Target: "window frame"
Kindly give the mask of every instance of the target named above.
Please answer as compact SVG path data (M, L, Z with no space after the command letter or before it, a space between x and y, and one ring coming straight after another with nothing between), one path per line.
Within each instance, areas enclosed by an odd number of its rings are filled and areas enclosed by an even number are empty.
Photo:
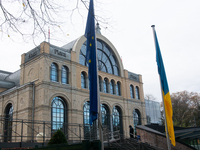
M87 88L86 83L86 73L85 72L81 72L81 88L87 89L85 88Z
M66 123L68 123L67 112L68 111L66 102L65 101L62 97L56 96L56 98L55 96L51 102L51 134L55 133L60 127L58 127L58 126L62 124L62 128L61 128L64 134L66 135L67 133L67 128L68 124ZM59 107L58 106L57 108L58 104L62 104L63 108ZM55 103L56 107L53 106ZM57 128L54 128L54 124L56 127ZM63 110L63 113L58 113L61 112L62 112ZM64 121L61 121L62 119ZM56 121L53 120L55 119ZM59 119L60 121L58 121Z
M131 83L130 88L130 95L131 99L134 99L135 97L134 91L134 87Z
M69 71L68 67L63 65L61 69L61 83L64 84L68 84L69 82L68 81Z
M58 82L58 65L57 64L53 62L53 64L52 62L50 69L51 67L50 72L50 80L54 82Z
M13 105L11 103L7 104L7 105L4 112L5 116L4 129L4 142L12 142L12 131L13 117L13 110L14 112Z

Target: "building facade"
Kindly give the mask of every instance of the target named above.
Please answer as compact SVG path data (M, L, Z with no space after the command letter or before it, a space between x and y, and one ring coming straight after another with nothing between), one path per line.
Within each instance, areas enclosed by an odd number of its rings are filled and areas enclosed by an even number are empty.
M59 128L65 130L66 135L70 140L70 134L80 135L81 140L91 137L91 127L89 124L89 93L88 68L86 62L86 38L82 36L77 39L61 47L55 46L44 41L40 45L29 51L21 56L21 61L20 70L13 73L4 71L0 71L0 116L3 121L0 125L1 142L14 141L18 141L23 140L18 136L13 136L18 134L29 135L22 138L27 141L36 140L38 134L45 135L45 141L49 140L53 132ZM114 45L98 31L96 35L97 41L97 50L98 60L100 97L102 118L102 125L105 129L104 133L118 131L122 134L128 136L129 134L129 125L135 126L138 124L146 124L146 119L145 104L143 90L142 76L128 71L124 69L121 59ZM19 125L21 122L12 122L12 120L29 121L28 125ZM44 122L40 126L35 122Z
M162 124L161 120L161 116L160 103L155 101L149 100L145 100L146 115L147 123L148 124L154 123L158 124Z

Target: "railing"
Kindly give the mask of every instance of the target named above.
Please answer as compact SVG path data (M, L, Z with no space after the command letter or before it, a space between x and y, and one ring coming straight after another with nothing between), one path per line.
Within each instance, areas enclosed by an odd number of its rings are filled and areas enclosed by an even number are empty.
M1 119L0 120L0 142L9 142L7 143L16 142L29 142L29 143L33 142L44 143L48 142L55 131L55 130L52 129L52 122L44 121L34 121L34 122L26 120L7 120L3 118ZM60 128L63 132L68 140L68 141L73 143L76 142L81 142L84 138L84 126L81 124L68 124L62 123L62 126L60 123Z
M9 120L4 118L0 118L0 142L4 142L11 143L15 142L36 143L48 143L48 142L56 130L56 126L54 128L55 122L45 121L35 121L33 122L29 120L23 120L15 119ZM68 143L75 143L80 142L83 140L95 140L99 139L98 132L99 131L96 125L87 125L79 124L59 123L57 121L57 127L59 126L60 128L63 132L68 141ZM114 137L117 138L116 136L120 136L116 133L118 132L113 132L111 137L110 135L110 139ZM105 127L104 126L103 131L105 133L109 132L109 128ZM104 139L107 140L107 138L104 134Z
M53 127L54 122L34 121L34 122L26 120L7 120L3 118L0 118L0 143L37 143L44 146L46 145L52 136L55 131ZM133 150L142 147L152 148L153 146L150 145L144 142L148 142L144 135L142 142L134 138L127 137L124 135L130 135L124 131L122 132L125 134L121 134L120 130L119 130L112 132L107 128L105 128L107 127L103 128L103 137L105 146L112 147L110 148L114 147L117 149L122 148L120 149ZM62 130L66 137L68 141L68 143L79 143L86 139L92 141L90 140L94 140L99 139L98 134L98 128L95 126L86 125L80 124L67 124L62 123L62 126L60 123L60 129ZM154 149L164 150L162 149L164 149L162 145L166 145L166 141L163 141L150 134L146 132L145 134L149 136L151 139L159 142L159 146L154 147ZM172 149L176 150L175 148Z

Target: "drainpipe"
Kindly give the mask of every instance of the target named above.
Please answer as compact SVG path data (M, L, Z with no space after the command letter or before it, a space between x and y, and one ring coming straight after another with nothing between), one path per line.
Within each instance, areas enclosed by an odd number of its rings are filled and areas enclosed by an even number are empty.
M34 142L34 116L35 102L35 83L34 82L40 79L37 79L31 82L32 86L32 142Z

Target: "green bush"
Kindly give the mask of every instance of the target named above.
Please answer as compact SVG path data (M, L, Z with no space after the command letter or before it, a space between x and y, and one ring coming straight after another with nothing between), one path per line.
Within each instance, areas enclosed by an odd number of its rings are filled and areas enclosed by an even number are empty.
M53 135L48 143L48 145L59 144L67 144L67 140L63 132L59 129L53 134Z

